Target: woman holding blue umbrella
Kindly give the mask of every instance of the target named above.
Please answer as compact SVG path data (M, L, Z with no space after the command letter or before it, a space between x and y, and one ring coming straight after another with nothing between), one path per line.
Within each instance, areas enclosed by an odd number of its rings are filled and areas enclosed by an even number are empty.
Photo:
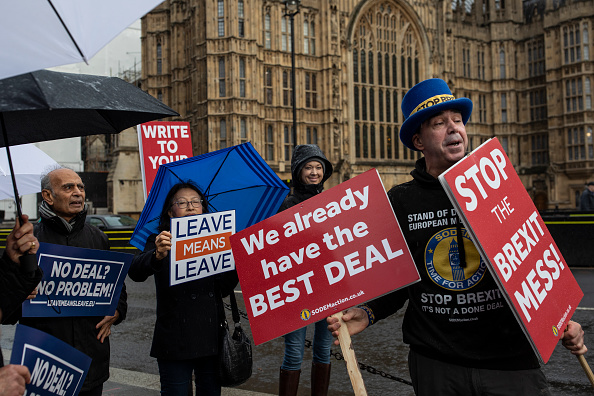
M172 286L169 285L171 240L170 225L170 218L195 215L207 212L208 204L203 193L191 182L183 182L174 185L167 195L160 217L159 234L153 234L148 238L143 253L134 258L128 274L133 281L142 282L152 275L155 281L157 300L157 316L150 356L157 358L161 384L161 395L187 395L193 372L195 376L196 395L221 395L221 386L218 378L219 356L222 335L221 324L226 320L222 298L231 294L238 281L236 272L232 271Z
M292 156L291 165L291 170L293 182L293 190L285 199L279 210L282 211L298 204L322 192L324 183L331 175L333 171L332 165L317 145L308 144L296 146ZM285 349L283 362L280 369L279 396L295 396L297 392L305 346L306 326L284 336L285 342ZM325 396L328 392L330 373L330 351L333 340L331 334L327 329L326 319L315 322L313 349L313 359L311 371L311 394L317 396Z

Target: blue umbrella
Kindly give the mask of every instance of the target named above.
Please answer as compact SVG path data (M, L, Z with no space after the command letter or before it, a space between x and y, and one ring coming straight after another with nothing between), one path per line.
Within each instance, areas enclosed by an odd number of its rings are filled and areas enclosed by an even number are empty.
M132 245L143 251L148 236L158 233L159 219L167 194L174 185L180 182L193 181L203 192L208 200L209 212L235 210L237 232L269 217L276 214L289 189L277 176L249 142L243 144L175 162L160 165L146 203L130 241Z

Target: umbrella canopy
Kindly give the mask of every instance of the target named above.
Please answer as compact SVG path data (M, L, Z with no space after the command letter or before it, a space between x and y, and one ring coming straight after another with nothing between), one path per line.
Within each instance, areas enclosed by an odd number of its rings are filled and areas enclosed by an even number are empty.
M152 188L130 241L133 246L143 250L148 236L158 233L159 217L165 203L166 196L172 187L179 182L192 181L201 189L208 201L210 212L229 210L235 210L236 222L236 232L276 214L289 189L270 168L249 142L240 145L170 163L160 165Z
M0 116L3 123L0 128L7 130L9 144L13 145L88 135L117 133L129 127L156 119L179 115L174 111L156 99L133 85L118 78L40 70L6 79L0 80ZM0 147L7 146L2 136Z
M35 145L28 144L11 147L11 153L13 157L13 166L19 194L24 195L41 192L41 187L40 180L42 174L60 165ZM6 153L6 148L0 148L0 199L14 198L11 174Z
M88 60L127 27L162 2L162 0L111 0L91 1L69 0L28 0L24 1L0 1L0 36L6 38L0 41L0 79L40 69Z

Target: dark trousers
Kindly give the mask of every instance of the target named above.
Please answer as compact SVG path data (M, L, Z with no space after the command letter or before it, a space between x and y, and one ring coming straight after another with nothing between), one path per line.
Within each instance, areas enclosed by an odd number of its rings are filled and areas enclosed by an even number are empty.
M411 350L409 354L409 369L416 396L457 396L462 395L477 396L551 396L544 373L539 369L509 371L468 368L428 358Z
M221 396L221 387L218 375L218 356L210 356L189 360L169 360L157 359L159 369L161 386L161 394L169 396L188 396L188 390L191 386L192 372L195 376L196 390L196 396Z
M79 396L101 396L102 394L103 388L103 384L100 385L90 390L86 391L81 391L79 394Z

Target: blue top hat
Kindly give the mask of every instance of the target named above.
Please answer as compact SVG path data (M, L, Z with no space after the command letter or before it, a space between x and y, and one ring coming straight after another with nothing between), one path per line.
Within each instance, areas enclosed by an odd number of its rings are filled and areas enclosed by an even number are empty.
M425 80L417 84L409 90L403 98L401 107L405 120L402 125L400 131L400 139L404 145L413 150L418 151L414 146L412 140L412 136L417 133L422 123L432 117L446 110L457 110L461 112L464 124L465 126L472 112L473 104L471 100L467 98L462 98L456 99L452 94L446 82L441 79L434 78Z

